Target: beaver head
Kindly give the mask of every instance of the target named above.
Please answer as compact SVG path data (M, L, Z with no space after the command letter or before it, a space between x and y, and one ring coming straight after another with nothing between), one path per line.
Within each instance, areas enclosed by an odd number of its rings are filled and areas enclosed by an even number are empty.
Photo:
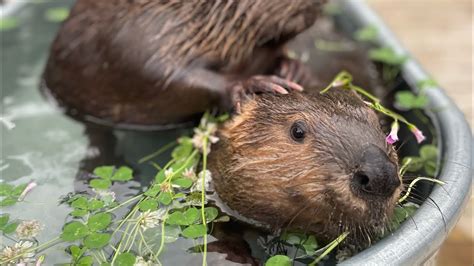
M296 229L314 233L320 239L326 241L334 239L343 232L350 232L348 240L360 246L367 245L387 227L401 190L396 153L393 147L386 143L384 133L381 129L377 115L352 91L334 89L326 94L312 93L308 94L294 93L287 95L257 95L243 105L240 114L224 124L220 130L220 140L213 148L209 158L216 192L226 205L241 215L267 225L274 229Z

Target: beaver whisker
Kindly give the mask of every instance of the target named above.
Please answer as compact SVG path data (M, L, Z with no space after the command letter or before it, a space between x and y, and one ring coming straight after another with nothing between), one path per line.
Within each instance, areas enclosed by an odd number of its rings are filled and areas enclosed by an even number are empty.
M287 224L286 228L284 229L286 230L291 226L294 221L304 210L310 206L311 202L311 200L315 198L320 195L315 195L305 200L308 202L298 211L296 213L290 220Z

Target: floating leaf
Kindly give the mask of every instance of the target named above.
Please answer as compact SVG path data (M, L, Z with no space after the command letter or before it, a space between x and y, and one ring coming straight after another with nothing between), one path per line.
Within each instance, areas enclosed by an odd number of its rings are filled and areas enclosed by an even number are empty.
M156 174L155 179L156 184L160 184L166 180L165 170L163 169L161 170Z
M23 192L27 186L28 184L17 185L12 191L12 194L10 195L19 196L23 193Z
M157 200L153 199L147 199L139 203L138 208L139 206L140 211L144 212L149 210L152 211L156 210L158 206L158 204Z
M99 213L89 217L87 224L88 228L92 231L99 231L107 228L107 226L111 223L112 217L113 216L109 213Z
M101 248L108 244L110 240L111 236L110 234L106 233L93 233L89 235L84 239L84 246L85 246L90 249L94 249Z
M66 19L69 15L69 10L66 8L59 7L57 8L51 8L46 11L45 16L46 20L50 21L51 22L61 22Z
M419 206L415 204L411 203L408 203L402 206L396 206L394 210L394 215L391 224L391 228L394 229L398 228L401 224L404 221L409 217L413 215L413 213L417 210Z
M213 222L228 222L230 221L230 217L226 215L222 216L214 220Z
M14 186L6 183L0 183L0 196L7 196L11 195L13 190Z
M378 33L377 29L376 27L372 25L369 25L365 27L358 30L354 33L354 38L359 41L374 41L377 39Z
M104 179L109 179L112 177L114 169L114 166L102 166L94 169L93 173L97 176Z
M111 178L111 180L116 181L128 181L132 179L133 177L133 171L131 168L124 166L122 166L115 172Z
M88 203L87 208L92 211L103 208L105 205L106 204L102 201L97 199L91 199Z
M153 185L153 186L146 191L145 191L144 195L151 197L155 197L161 190L159 185Z
M165 227L165 231L164 242L166 243L170 243L175 242L179 237L180 232L181 234L181 230L180 226L172 225L166 225Z
M424 162L420 157L410 156L408 156L404 158L402 162L402 165L404 165L409 161L407 160L411 160L406 169L410 172L416 172L423 168Z
M420 157L424 159L425 160L436 160L438 156L438 148L434 145L423 145L420 149L419 154L420 152Z
M89 211L85 210L78 209L73 211L70 214L71 216L76 217L82 217L88 214L88 212Z
M0 32L10 30L16 28L18 25L18 21L16 18L12 17L6 17L4 18L0 18Z
M88 229L87 226L80 222L76 221L69 223L64 226L63 231L60 237L64 240L67 241L73 241L84 238L88 233Z
M128 253L123 253L117 256L116 260L114 265L121 266L133 266L136 260L136 258L133 254L126 252Z
M80 196L71 203L71 207L78 209L87 210L88 206L88 201L86 197L82 196Z
M400 65L404 63L408 58L408 56L404 55L399 55L392 49L388 47L383 47L381 48L371 49L369 52L369 58L375 61L376 61L391 65Z
M407 110L415 108L422 108L426 107L429 101L427 97L424 95L418 95L418 96L414 94L410 91L399 91L401 92L397 92L395 96L396 106L402 109L407 109Z
M1 229L8 223L9 219L9 215L8 214L4 214L0 216L0 229Z
M424 169L427 175L430 176L435 176L437 168L437 164L436 161L426 161L424 167Z
M83 257L77 261L77 265L93 265L93 258L90 256L85 256Z
M291 266L291 260L288 256L282 255L277 255L270 258L265 262L265 266Z
M10 223L6 225L2 228L3 233L6 234L10 234L14 232L15 232L15 231L19 224L19 222L14 222Z
M161 192L158 196L158 198L157 198L161 203L165 205L169 205L172 201L173 200L173 196L171 192Z
M314 236L311 235L306 238L306 239L302 244L306 252L306 253L311 255L315 252L317 247L318 247L316 239Z
M5 207L13 205L18 202L18 197L13 197L11 196L6 198L1 201L0 202L0 207Z
M207 228L205 225L199 224L197 225L191 225L187 227L182 231L182 235L187 238L192 238L192 239L204 236L206 233L207 235Z
M76 260L82 256L85 250L86 249L81 249L81 248L75 245L71 245L70 247L69 245L69 250L71 254L72 257Z
M179 186L183 188L188 188L192 186L193 185L193 181L191 179L185 178L178 178L174 180L173 179L172 183Z
M439 84L433 79L425 79L427 80L422 80L417 82L417 87L421 89L433 88L434 87L439 87Z
M179 145L173 150L171 155L174 160L179 161L187 158L192 153L193 149L193 145L191 139L186 137L184 137L179 139Z
M102 190L108 189L111 185L111 181L106 179L94 179L90 181L89 184L92 188L99 189L104 189Z
M304 238L306 237L302 234L298 233L286 233L281 236L281 239L288 243L288 244L295 245L299 244L302 242L302 238Z
M213 207L206 207L204 210L206 219L206 223L210 223L211 222L215 219L217 218L218 214L219 213L217 209Z

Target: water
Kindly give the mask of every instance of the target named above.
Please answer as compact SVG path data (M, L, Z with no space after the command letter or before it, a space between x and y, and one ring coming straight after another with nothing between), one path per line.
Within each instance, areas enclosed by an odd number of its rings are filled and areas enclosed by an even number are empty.
M1 154L0 161L0 174L3 181L15 184L26 183L34 179L39 185L27 197L25 201L1 210L16 218L24 220L37 219L46 226L38 238L41 244L59 235L70 209L64 205L58 205L59 198L71 192L87 190L84 180L94 167L102 165L127 165L132 167L136 172L135 181L122 185L114 185L113 190L122 197L135 194L151 181L156 171L151 165L136 163L141 158L189 131L185 129L155 133L151 132L115 131L85 124L64 115L62 111L42 96L39 87L41 76L47 57L50 45L60 24L45 20L45 12L51 7L69 7L72 2L63 0L28 4L14 15L19 20L19 27L1 34L1 69L0 73L1 87L1 116L8 121L0 125L2 135L0 141ZM181 239L174 243L167 245L165 253L159 258L164 265L196 265L201 263L201 255L185 251L196 245L191 241ZM69 262L69 257L64 251L65 245L58 245L48 250L46 265ZM229 223L230 231L239 232L239 237L248 239L252 247L254 256L261 257L260 251L253 240L258 237L258 233ZM208 252L208 263L217 262L221 265L227 255L215 252ZM168 160L168 155L164 154L155 160L163 163ZM2 244L10 244L9 240L2 237ZM235 264L226 260L226 265ZM216 239L210 236L210 242Z
M51 7L69 7L73 1L53 1L48 2L26 4L15 16L19 23L17 28L1 33L1 115L6 121L1 127L0 147L2 152L0 159L0 170L1 180L14 184L20 184L35 180L39 186L29 193L25 201L10 207L3 208L2 212L10 213L12 219L36 219L46 226L37 239L42 243L58 236L67 216L71 209L64 205L58 205L60 197L74 191L81 191L87 189L83 182L84 172L91 171L93 167L105 164L116 165L129 165L137 172L136 181L111 188L123 196L137 193L141 189L141 184L148 184L156 172L151 165L138 165L138 159L150 153L188 131L184 129L180 130L155 133L112 131L87 126L63 114L61 110L43 97L39 89L42 74L49 50L49 46L53 40L59 24L45 20L44 14ZM182 240L170 246L162 261L166 264L176 263L183 265L201 256L182 252L193 244ZM47 250L47 264L64 263L70 261L64 250L66 245L59 245ZM164 162L169 157L165 154L157 159ZM2 237L2 244L8 244L12 241Z

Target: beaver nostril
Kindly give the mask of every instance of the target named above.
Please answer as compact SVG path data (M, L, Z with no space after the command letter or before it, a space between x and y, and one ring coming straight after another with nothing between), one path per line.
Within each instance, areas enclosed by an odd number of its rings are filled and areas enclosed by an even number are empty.
M369 177L363 172L358 171L358 172L355 173L353 177L353 182L354 182L363 189L369 191L370 191L369 183L370 181Z

